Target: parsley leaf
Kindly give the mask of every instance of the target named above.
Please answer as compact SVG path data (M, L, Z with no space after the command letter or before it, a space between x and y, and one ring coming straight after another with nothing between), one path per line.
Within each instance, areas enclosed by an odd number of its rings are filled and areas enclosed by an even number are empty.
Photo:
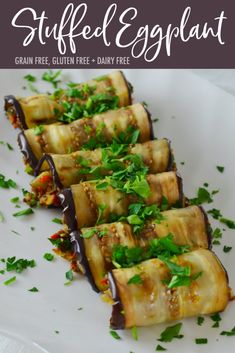
M137 327L135 326L133 326L131 330L131 332L133 339L137 341L138 339L138 334Z
M155 350L158 351L166 351L167 349L158 344Z
M50 253L46 253L43 255L44 256L42 257L48 261L52 261L54 259L54 255Z
M219 334L221 335L230 336L235 336L235 326L229 331L223 331Z
M197 196L194 198L189 200L190 204L193 205L200 205L204 203L209 203L213 202L213 200L211 194L210 195L209 191L202 187L199 187L198 191L197 192Z
M42 80L46 81L52 84L55 89L56 89L59 83L60 82L62 81L56 79L60 76L60 75L62 71L63 70L60 70L53 72L50 68L47 72L43 73L42 78Z
M25 74L24 79L27 80L29 82L36 82L36 77L30 74L26 75Z
M197 324L200 326L204 323L205 319L204 317L200 316L197 318Z
M70 280L68 281L73 281L73 274L72 270L70 270L65 273L66 279Z
M3 285L8 285L16 281L16 276L15 276L13 277L12 277L9 279L3 282L5 284Z
M228 228L233 229L235 229L235 221L234 221L223 217L219 219L220 222L226 224Z
M28 291L33 292L39 292L39 290L35 287L30 288L32 289L28 289Z
M221 173L223 173L225 168L226 167L220 166L216 166L217 170Z
M223 249L224 252L227 253L231 251L232 247L226 246L224 246Z
M6 259L6 271L10 272L12 271L16 271L14 272L20 273L22 272L29 267L32 268L36 266L35 260L19 259L17 260L15 256L14 256Z
M58 218L53 218L52 221L53 222L57 224L62 224L62 220Z
M39 125L33 128L34 132L34 133L36 136L40 135L44 132L45 128L44 125Z
M206 338L196 338L195 341L196 344L207 344L208 343L208 339Z
M112 330L109 331L109 332L112 337L118 340L121 339L121 338L116 331Z
M0 187L8 189L11 188L16 188L17 186L16 182L11 179L6 180L6 177L2 174L0 174Z
M127 284L143 284L143 280L139 274L137 274L135 275L128 280Z
M160 335L160 339L159 337L158 341L165 342L170 342L175 338L179 339L183 337L184 336L179 334L182 327L182 323L178 323L178 324L171 326L167 327Z
M7 146L8 150L13 151L14 149L9 143L2 141L0 141L0 144L6 146Z
M17 217L27 215L33 214L34 212L32 208L28 208L26 209L25 209L13 214L14 217Z

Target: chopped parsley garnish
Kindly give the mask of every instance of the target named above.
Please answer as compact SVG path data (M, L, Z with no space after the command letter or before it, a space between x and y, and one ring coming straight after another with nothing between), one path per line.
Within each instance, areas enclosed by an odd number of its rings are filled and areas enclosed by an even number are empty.
M221 216L222 218L222 215L220 211L220 210L214 208L212 209L207 211L207 213L211 215L213 218L218 220Z
M209 203L213 202L213 200L212 196L215 192L215 191L211 193L209 191L202 187L200 187L197 192L197 196L194 198L189 200L189 201L191 205L200 205L204 203Z
M102 223L102 221L103 213L107 206L103 204L99 204L101 205L98 205L98 217L96 223L97 224Z
M16 213L13 214L14 217L17 217L27 215L33 214L34 212L32 208L29 208L25 209Z
M204 317L200 316L198 317L197 318L197 324L200 326L204 323L205 319Z
M6 285L9 285L16 281L16 276L14 276L9 279L3 282L5 286Z
M70 88L69 90L65 91L65 95L78 98L84 101L88 97L87 101L84 103L80 103L80 104L76 101L69 102L67 101L62 101L61 103L64 109L64 114L57 119L65 123L70 123L78 119L85 117L90 117L94 115L102 113L108 110L113 110L118 108L119 98L118 96L113 95L105 93L101 93L93 94L93 88L87 85L83 85L78 88Z
M107 235L107 229L103 229L103 230L96 228L92 228L82 232L80 236L84 238L88 239L95 235L95 234L100 238L101 238L106 235Z
M118 340L121 339L121 338L116 331L112 330L109 331L109 332L112 337Z
M66 272L65 275L66 279L70 281L73 281L73 272L74 271L70 270Z
M196 344L207 344L208 343L208 339L206 338L196 338L195 341Z
M53 218L52 221L53 222L57 224L62 224L62 220L58 218Z
M6 271L10 272L13 271L20 273L22 272L29 267L32 268L36 266L35 260L19 259L17 260L15 256L13 257L11 257L7 258L5 263L6 267Z
M38 288L34 287L33 287L27 291L34 292L39 292Z
M29 82L36 82L36 77L30 74L29 74L25 76L24 75L24 79L28 81Z
M178 323L178 324L171 326L167 327L160 335L160 339L159 337L158 341L165 342L171 342L173 339L177 338L178 339L184 338L183 337L182 333L180 336L180 331L182 327L182 323Z
M5 146L9 149L7 150L13 151L14 149L9 143L2 141L0 141L0 144Z
M19 197L15 197L11 199L10 198L10 202L14 203L18 203L20 200L20 198Z
M229 228L231 229L235 229L235 221L232 220L224 217L221 217L219 220L220 222L224 224Z
M235 326L229 331L223 331L219 334L221 335L230 336L235 336Z
M48 261L52 261L54 259L54 255L50 253L46 253L43 255L44 256L42 257Z
M33 92L38 94L39 93L38 89L32 84L35 83L37 81L36 77L30 74L29 74L25 76L24 75L24 79L27 81L28 85L28 88Z
M217 229L216 227L212 234L213 239L221 239L222 237L222 233L221 229L217 227Z
M0 174L0 187L8 189L11 188L17 188L17 186L16 182L11 179L6 180L6 177L2 174Z
M224 166L216 166L217 170L221 173L223 173L225 168Z
M62 71L63 70L60 70L53 72L50 68L47 72L43 73L42 78L42 80L46 81L52 84L55 89L56 89L58 85L61 81L56 79L60 76L60 75Z
M158 344L159 345L157 345L155 350L158 351L166 351L167 349L162 346Z
M143 284L143 278L142 280L141 275L137 274L135 275L128 280L127 284Z
M224 252L227 253L231 251L232 247L226 246L224 246L223 249Z
M133 326L131 330L131 332L133 339L137 341L138 339L138 334L137 327L135 326Z
M166 258L169 258L175 255L179 255L189 251L189 246L180 246L176 245L173 241L173 237L170 233L168 236L161 238L157 239L153 239L150 243L148 247L142 248L138 246L134 247L130 247L121 245L115 245L113 248L112 257L112 261L115 267L119 268L122 267L131 267L139 263L148 259L160 257L158 256L162 255Z
M214 320L214 323L212 327L215 328L219 327L219 322L222 320L220 314L218 313L216 313L210 316L210 317L213 322Z
M36 136L40 135L44 132L45 128L44 125L39 125L34 128L34 133Z

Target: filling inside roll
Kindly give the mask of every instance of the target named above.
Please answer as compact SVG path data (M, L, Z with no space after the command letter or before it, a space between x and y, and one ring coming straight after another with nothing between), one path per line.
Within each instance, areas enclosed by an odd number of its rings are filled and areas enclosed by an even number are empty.
M125 328L129 328L135 326L146 326L180 319L187 317L214 313L223 311L226 307L230 298L230 291L227 274L225 270L214 253L205 249L198 249L170 259L163 257L160 259L150 259L130 268L113 269L109 276L109 283L112 293L114 302L112 316L110 321L111 327L116 329Z
M69 84L67 89L58 89L53 95L41 94L25 98L17 98L13 96L5 96L5 107L6 113L13 126L25 129L31 128L43 124L50 124L59 121L67 123L85 116L91 116L102 112L131 104L131 98L132 88L121 71L115 71L110 74L94 79L82 84Z
M73 122L69 124L57 124L45 125L24 131L19 134L18 141L21 150L24 156L25 163L30 165L32 169L36 168L38 161L44 153L65 154L71 153L82 149L91 150L101 147L105 147L115 141L120 144L130 144L138 142L142 143L153 139L152 123L149 113L142 104L138 103L130 106L96 115L92 118L84 118Z
M123 216L127 216L129 206L134 203L143 203L146 205L151 205L160 206L163 210L173 206L183 206L184 200L182 185L182 180L176 172L168 172L156 174L143 175L143 171L139 170L130 173L130 178L128 178L128 169L117 174L117 180L113 176L107 177L102 181L96 181L82 182L79 184L71 186L71 190L62 191L59 195L65 213L70 214L70 218L76 219L77 223L77 228L88 227L102 223L111 222L118 219ZM74 205L74 215L68 208L68 204L72 201ZM126 178L123 180L121 179L125 172Z
M56 198L54 198L50 195L56 195L58 191L62 189L85 180L103 179L104 176L112 175L113 171L113 167L120 171L126 168L131 162L127 159L128 155L137 155L141 157L144 164L148 169L148 173L159 173L175 169L174 161L169 141L163 139L159 140L149 141L142 144L130 145L120 145L114 142L110 147L88 151L83 150L68 154L59 155L55 154L43 156L34 172L39 175L31 182L32 194L27 195L29 203L32 198L38 200L41 206L55 206L58 204ZM56 200L56 204L53 203Z

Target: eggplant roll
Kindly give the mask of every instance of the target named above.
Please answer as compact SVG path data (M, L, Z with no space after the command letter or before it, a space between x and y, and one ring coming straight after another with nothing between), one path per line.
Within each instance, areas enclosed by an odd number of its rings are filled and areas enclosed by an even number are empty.
M118 106L121 107L131 104L131 86L127 81L121 71L115 71L107 75L89 81L85 83L79 84L73 88L84 91L80 94L75 96L68 90L58 90L59 94L52 95L44 94L39 94L25 98L15 97L11 95L5 97L5 107L6 113L13 126L25 129L31 128L43 124L50 124L56 122L60 116L62 116L65 110L63 102L75 102L80 105L85 104L92 95L104 94L108 97L116 96L118 100ZM85 86L86 90L83 90Z
M70 216L76 218L78 228L95 226L94 225L98 222L102 223L109 222L111 217L127 216L129 205L138 201L138 198L133 194L128 194L119 190L114 188L110 184L105 190L97 190L97 185L101 182L93 181L88 182L81 182L80 184L72 185L70 189L63 190L59 195L63 207L65 212L69 212L71 201L74 205L75 208L71 207L71 214L73 208L76 212ZM159 207L162 203L163 198L167 199L169 208L176 204L183 205L184 199L182 188L182 181L176 172L166 172L164 173L147 175L146 179L150 189L150 196L144 199L145 204L150 205L156 204Z
M79 232L74 232L72 238L75 245L78 244L79 260L82 267L82 271L88 278L91 284L95 290L100 291L107 289L107 282L105 281L107 272L113 268L112 258L112 254L114 247L119 245L126 246L130 248L137 246L146 249L150 244L153 239L163 238L169 234L173 235L173 242L177 245L188 245L190 249L203 248L207 249L211 247L211 231L206 214L202 208L198 206L192 206L184 208L166 211L162 212L163 220L159 223L149 220L137 236L133 231L132 226L127 223L121 222L100 225L92 228L82 228ZM85 236L89 233L93 235L90 238Z
M60 189L69 187L74 184L78 184L80 181L91 180L97 177L88 171L99 167L99 171L102 176L111 175L113 171L102 166L102 159L103 149L97 149L92 151L87 151L83 150L68 154L59 155L57 154L45 154L40 161L40 162L34 172L39 175L31 182L32 193L33 192L36 198L42 206L48 206L53 205L53 197L50 195L55 195ZM164 139L145 142L142 144L130 145L125 154L137 154L141 156L145 166L147 166L150 174L160 173L172 170L174 168L174 160L169 141ZM128 166L128 161L123 162Z
M188 286L182 286L170 289L164 284L164 280L169 276L169 271L165 263L157 259L151 259L131 268L117 269L112 270L109 276L109 283L114 301L113 309L111 319L111 327L116 329L129 328L135 326L146 326L180 319L187 317L214 313L223 311L226 307L230 298L230 291L227 274L225 270L215 254L208 250L204 249L197 249L197 250L181 255L177 259L177 264L181 266L190 266L192 276L200 272L203 274L195 280ZM134 275L140 275L142 280L142 284L128 284L128 282Z
M69 124L58 124L44 125L40 133L34 128L20 133L18 137L18 142L26 163L28 163L34 169L37 165L38 161L45 153L64 154L74 152L86 147L86 149L94 149L94 146L87 146L92 140L95 147L102 140L103 143L111 143L113 139L118 138L122 135L130 136L135 130L139 130L138 142L142 143L153 139L153 135L152 124L149 112L146 109L143 104L138 103L127 107L116 110L112 110L104 113L95 115L93 118L84 118L73 122Z

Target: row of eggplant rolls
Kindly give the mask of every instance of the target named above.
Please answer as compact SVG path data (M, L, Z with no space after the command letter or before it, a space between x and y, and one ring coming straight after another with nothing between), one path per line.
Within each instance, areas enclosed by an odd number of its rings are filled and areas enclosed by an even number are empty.
M62 208L64 225L62 230L52 236L51 240L56 246L55 251L71 262L72 269L86 276L95 291L104 293L113 306L110 322L112 328L119 329L150 325L202 314L209 314L222 311L226 308L231 295L226 271L217 257L211 250L211 228L204 210L199 205L192 205L184 195L182 181L177 171L171 146L169 140L154 138L151 116L144 103L132 103L132 87L121 71L116 71L81 84L68 84L66 88L57 90L51 94L43 94L25 98L5 96L5 108L7 116L14 127L22 129L17 138L23 155L26 171L34 175L30 192L25 193L25 200L30 206L55 207Z

